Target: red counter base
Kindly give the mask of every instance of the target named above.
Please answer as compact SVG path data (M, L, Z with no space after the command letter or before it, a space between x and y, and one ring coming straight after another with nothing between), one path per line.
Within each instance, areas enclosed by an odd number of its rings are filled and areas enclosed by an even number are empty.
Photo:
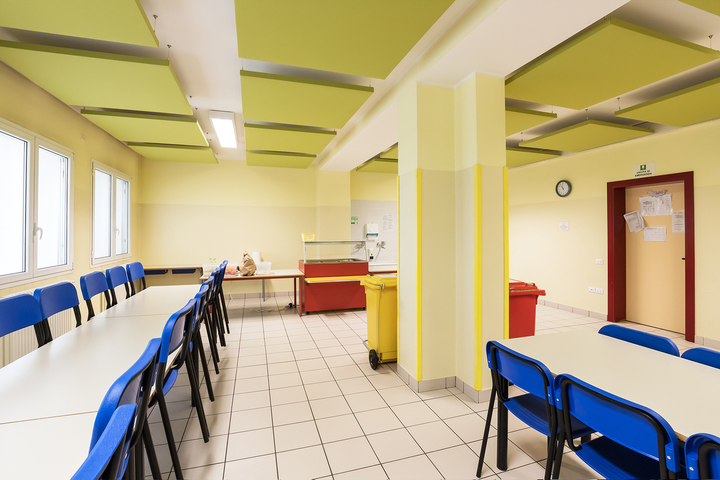
M304 284L303 304L301 306L304 312L310 312L345 309L360 308L365 308L366 304L364 288L360 285L360 281L355 282L319 283Z

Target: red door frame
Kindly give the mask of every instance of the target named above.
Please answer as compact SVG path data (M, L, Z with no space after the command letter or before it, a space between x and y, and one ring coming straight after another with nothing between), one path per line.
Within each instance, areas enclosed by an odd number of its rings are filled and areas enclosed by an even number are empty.
M695 342L695 254L694 231L694 176L692 171L674 174L664 175L612 182L607 183L608 261L608 321L617 322L626 319L626 233L624 216L625 210L625 188L657 184L682 182L684 186L685 218L685 340Z

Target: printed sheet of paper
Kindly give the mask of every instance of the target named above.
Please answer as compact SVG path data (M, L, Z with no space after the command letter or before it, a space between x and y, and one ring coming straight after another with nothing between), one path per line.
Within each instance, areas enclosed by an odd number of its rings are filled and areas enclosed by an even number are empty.
M659 197L641 197L640 200L641 214L643 217L648 216L672 215L672 203L671 194L667 194Z
M383 216L382 227L382 231L385 232L390 232L394 231L394 215L392 214L384 214Z
M657 215L672 215L672 203L671 194L666 194L656 198L659 200L659 203L657 211Z
M630 232L635 233L642 231L644 227L644 222L642 217L639 211L634 211L623 215L624 217L630 231Z
M673 212L672 217L672 233L685 233L685 224L684 211L676 211L678 212Z
M666 232L666 227L662 226L650 227L649 226L644 228L644 241L649 241L662 242L666 241L667 237Z

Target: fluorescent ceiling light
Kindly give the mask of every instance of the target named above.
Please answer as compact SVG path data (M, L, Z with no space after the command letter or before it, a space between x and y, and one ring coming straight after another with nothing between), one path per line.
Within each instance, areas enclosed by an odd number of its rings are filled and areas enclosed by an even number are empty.
M237 140L233 112L215 111L211 110L209 113L209 117L212 122L222 148L237 148Z

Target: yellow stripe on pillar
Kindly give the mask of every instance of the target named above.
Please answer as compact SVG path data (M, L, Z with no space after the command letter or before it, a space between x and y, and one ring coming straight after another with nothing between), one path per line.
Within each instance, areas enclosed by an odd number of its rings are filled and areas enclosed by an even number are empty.
M503 181L504 225L504 276L505 280L504 289L504 338L509 338L509 208L508 203L509 199L508 178L508 167L504 167L503 172Z
M416 197L417 205L416 212L417 218L416 229L416 252L417 256L416 263L416 360L416 379L418 382L422 380L422 184L421 168L416 170Z
M397 255L397 282L396 291L397 299L396 303L397 307L396 312L397 358L397 362L399 365L401 361L400 352L400 343L401 345L400 336L400 294L400 255ZM400 221L399 217L400 205L400 177L398 174L397 179L397 216L396 220L397 238L397 245L400 245Z
M475 358L475 362L474 390L482 390L482 366L483 362L482 341L482 202L481 165L473 165L474 181L474 304Z

